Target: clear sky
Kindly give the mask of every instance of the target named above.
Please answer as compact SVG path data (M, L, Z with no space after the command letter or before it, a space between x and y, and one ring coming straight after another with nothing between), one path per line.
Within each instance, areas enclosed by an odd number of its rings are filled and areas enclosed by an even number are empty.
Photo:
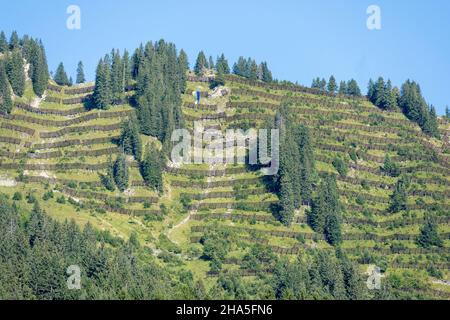
M313 77L328 77L333 73L337 80L355 78L365 92L369 78L375 78L381 75L392 80L395 85L399 85L408 78L418 81L428 102L435 105L439 114L443 113L446 105L450 105L450 0L320 0L298 1L232 0L223 1L141 0L113 1L109 0L18 0L13 1L2 1L0 12L0 28L9 34L12 30L42 39L46 47L50 70L55 70L60 61L64 62L67 71L75 78L76 63L80 60L84 61L86 76L92 81L97 60L113 48L134 50L141 42L163 38L176 43L176 47L186 49L192 66L198 51L203 50L209 55L215 56L224 52L231 64L241 55L267 61L276 79L296 81L309 86ZM71 3L81 8L81 30L66 29L67 8ZM381 30L369 30L366 26L368 5L377 4L381 10Z

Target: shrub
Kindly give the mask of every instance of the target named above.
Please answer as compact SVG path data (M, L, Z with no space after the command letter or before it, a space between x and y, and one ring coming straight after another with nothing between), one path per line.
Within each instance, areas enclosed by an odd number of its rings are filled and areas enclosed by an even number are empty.
M12 200L17 201L21 201L22 199L23 198L21 193L19 192L15 192L13 196Z
M332 163L335 168L341 177L345 177L347 175L348 171L348 167L344 160L338 157L336 157L333 161Z

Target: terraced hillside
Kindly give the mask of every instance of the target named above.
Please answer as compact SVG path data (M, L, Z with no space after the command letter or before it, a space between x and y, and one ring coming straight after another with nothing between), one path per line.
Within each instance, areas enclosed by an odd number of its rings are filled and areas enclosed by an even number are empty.
M43 198L41 204L48 214L60 220L72 218L81 224L89 222L95 227L126 239L135 231L144 246L152 249L155 255L166 253L162 260L181 259L182 265L200 278L209 276L207 284L211 284L218 271L225 273L233 270L254 280L272 272L273 266L268 263L254 270L245 258L256 243L280 256L294 257L315 248L334 250L319 234L314 232L307 223L308 204L297 210L292 224L288 227L276 220L272 210L279 198L267 188L263 176L244 165L214 164L196 164L177 166L168 161L164 175L164 192L159 194L145 185L136 162L129 156L131 187L123 193L106 191L98 175L107 169L110 154L114 157L122 152L116 141L119 136L122 122L136 111L126 98L105 110L89 110L86 102L93 89L92 83L77 87L61 87L51 83L41 101L33 95L29 83L24 98L16 99L12 113L0 118L0 192L13 196L18 192L28 197L18 201L23 207L31 207L30 197ZM448 279L450 266L450 175L449 146L450 124L442 120L440 124L442 139L432 139L423 134L419 127L398 112L381 111L364 99L323 95L302 87L261 83L234 76L227 76L225 86L232 90L224 95L211 96L208 80L190 77L183 99L183 115L189 130L194 131L194 122L201 122L205 128L219 129L261 127L272 121L281 104L288 101L290 112L312 132L317 174L330 173L337 177L339 194L343 209L343 250L366 271L366 264L377 264L390 275L407 270L418 284L408 289L421 294L436 297L449 297L450 290L447 284L430 276L429 267L440 269L444 279ZM400 171L412 180L408 192L408 210L392 214L388 212L389 199L399 178L386 175L381 168L387 155L400 166ZM211 268L210 263L202 258L202 245L211 230L223 230L231 244L220 268ZM418 247L416 240L424 221L425 211L436 214L443 246L435 248ZM339 157L349 169L339 174L332 162ZM199 89L204 93L200 105L193 105L192 91ZM135 90L131 87L127 89L127 97L133 96ZM142 135L143 145L154 139Z

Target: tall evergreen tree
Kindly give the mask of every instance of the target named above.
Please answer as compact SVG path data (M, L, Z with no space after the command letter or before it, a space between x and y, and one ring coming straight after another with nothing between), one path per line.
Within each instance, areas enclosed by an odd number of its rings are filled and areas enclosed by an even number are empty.
M347 88L347 83L345 81L341 81L339 86L338 93L341 95L346 95L348 91Z
M197 57L196 63L194 67L194 71L196 75L200 75L202 74L204 69L207 68L207 63L208 63L205 55L203 51L200 51Z
M143 178L147 185L160 192L163 190L163 185L162 174L164 166L164 159L161 153L153 142L147 145L146 151L143 160L140 165L141 174Z
M331 175L327 175L324 179L321 184L319 189L318 196L313 200L310 213L308 215L308 222L314 231L324 234L325 238L330 244L335 245L339 244L342 240L340 224L340 206L335 177Z
M9 49L12 51L18 49L20 49L20 40L18 35L16 31L13 31L10 38L9 45Z
M96 108L103 109L107 109L112 101L112 93L110 77L109 66L103 59L100 59L97 67L96 72L95 88L93 94L93 100L95 104Z
M332 75L329 80L328 82L328 86L327 88L329 93L334 94L336 93L337 87L336 80L334 76Z
M125 48L122 58L122 82L122 86L124 89L130 85L131 79L131 74L132 76L131 69L131 63L129 53Z
M261 80L268 83L273 81L272 74L268 67L267 62L262 62L261 65L262 76Z
M424 248L428 248L434 246L441 247L443 243L439 235L438 229L438 225L433 215L429 213L425 214L424 224L420 230L420 234L417 239L417 244Z
M209 56L208 65L210 69L215 69L215 66L214 61L212 56Z
M108 163L107 167L106 174L100 174L100 179L105 188L110 191L114 191L115 190L114 171L114 165L112 161L111 154L108 159Z
M357 97L361 96L361 91L356 81L357 80L351 79L347 84L347 94L350 95L357 96Z
M5 53L7 52L9 48L8 49L8 44L5 33L2 30L0 33L0 53Z
M77 84L81 84L85 82L86 80L84 72L84 66L82 62L83 61L79 61L77 68L77 72L76 81Z
M228 60L226 59L224 54L223 53L217 58L216 63L216 69L219 74L230 74L230 68L228 62Z
M120 154L117 158L114 164L113 171L114 176L114 180L118 189L123 192L124 191L128 188L129 181L128 164L127 165L125 154Z
M7 60L7 74L13 91L16 95L21 97L24 93L25 89L25 75L23 59L20 51L16 49L9 56Z
M27 50L28 59L27 59L30 64L29 74L32 81L34 91L37 96L42 96L47 87L48 83L49 75L47 61L46 57L45 50L42 43L32 39L29 44L29 48Z
M446 106L445 112L445 116L449 121L450 117L450 110L448 106Z
M64 86L68 86L69 84L69 80L65 70L64 67L63 63L61 62L58 66L54 76L54 81L59 85Z
M111 55L111 70L110 74L111 82L110 80L111 86L111 91L114 99L119 99L121 95L123 92L124 87L123 76L123 68L122 59L119 50L112 50Z
M0 114L7 114L11 112L12 106L11 92L10 87L7 76L4 63L3 60L0 60Z
M404 176L402 176L397 182L395 186L395 188L390 198L389 212L393 213L397 213L403 210L407 210L407 202L409 183L409 179Z
M134 156L137 161L140 161L142 156L142 147L139 128L137 120L133 116L131 118L125 121L122 125L122 129L121 134L119 140L120 145L125 153Z
M186 91L187 86L186 82L187 78L187 73L189 69L189 64L187 55L183 49L181 49L178 58L178 63L180 78L180 88L182 93L185 93Z

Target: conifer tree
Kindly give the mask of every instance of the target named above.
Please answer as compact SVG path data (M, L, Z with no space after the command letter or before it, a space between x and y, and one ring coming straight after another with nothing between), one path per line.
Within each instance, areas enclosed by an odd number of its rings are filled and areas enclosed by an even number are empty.
M187 84L186 83L187 77L187 73L189 69L189 64L187 55L183 49L181 49L178 58L178 63L180 78L180 88L182 93L185 93L186 91Z
M417 244L424 248L428 248L434 246L441 247L443 243L439 235L438 229L438 225L433 215L428 212L425 216L424 224L420 230L420 234L417 239Z
M112 59L110 75L111 75L111 89L112 95L114 99L119 99L121 94L123 93L124 86L123 77L123 70L122 59L119 50L112 50L111 55L111 61Z
M398 177L400 174L400 169L399 165L392 161L388 154L385 157L384 164L382 170L388 175L392 177Z
M79 61L77 68L77 72L76 81L77 84L81 84L85 82L86 81L84 71L84 66L82 62L83 61Z
M8 44L5 33L2 30L0 33L0 53L4 53L8 52L8 48L9 50Z
M402 176L397 182L395 186L395 188L390 198L389 212L393 213L397 213L403 210L407 210L407 201L409 184L409 180L404 176Z
M133 155L137 161L140 161L142 156L142 147L139 128L136 117L132 117L125 121L122 125L122 129L121 134L119 140L120 145L125 153L126 154Z
M327 175L322 182L319 189L318 196L313 200L310 213L308 215L308 222L314 231L324 234L325 238L330 244L335 245L339 244L342 240L340 224L340 206L335 177L331 175Z
M124 50L124 53L122 57L122 67L123 72L122 79L122 85L124 89L130 85L131 77L131 64L129 54L130 53L126 50Z
M341 81L339 86L339 90L338 91L339 95L346 95L348 91L347 88L347 83L345 81Z
M337 87L336 80L334 76L332 75L329 80L328 82L328 86L327 88L329 93L334 94L336 93Z
M49 75L47 61L44 47L43 47L42 43L35 40L31 40L29 44L29 48L27 49L29 57L27 59L30 64L30 70L29 72L35 94L39 96L42 96L47 87Z
M18 49L20 49L20 40L18 35L16 31L13 31L10 38L9 45L9 50L12 51Z
M261 64L262 78L261 80L268 83L273 81L272 74L268 67L267 62L262 62Z
M450 110L448 106L446 106L445 113L445 117L448 119L450 119Z
M108 159L108 161L107 170L105 175L101 174L100 175L100 179L105 188L110 191L114 191L115 190L114 171L114 165L112 161L111 154Z
M16 95L21 97L24 93L25 89L25 76L23 59L20 51L16 49L9 56L7 60L7 75L13 91Z
M61 62L58 66L54 76L54 81L59 85L64 86L68 86L69 84L69 80L67 75L65 71L63 63Z
M96 71L96 76L95 87L93 95L93 100L97 109L107 109L112 101L112 93L110 81L109 65L102 59L100 59Z
M215 66L214 61L212 56L209 56L208 65L210 69L215 69Z
M11 112L12 106L11 91L6 72L5 67L3 60L0 60L0 114L7 114Z
M203 51L200 51L200 52L197 57L196 63L194 67L194 71L196 75L200 75L202 74L204 69L207 67L207 63L208 63L205 55Z
M361 96L361 91L356 81L357 80L351 79L347 84L347 94L350 95L357 96L357 97Z
M120 154L117 158L114 164L113 171L114 176L114 180L118 189L122 192L126 190L128 187L129 180L128 167L128 163L127 165L125 154Z
M147 146L143 161L141 162L140 167L141 174L143 178L147 185L160 192L163 190L163 185L162 174L164 166L163 156L154 143L152 143L147 145Z
M230 74L230 68L227 59L226 59L224 54L222 53L218 58L217 56L216 65L216 69L219 74Z

